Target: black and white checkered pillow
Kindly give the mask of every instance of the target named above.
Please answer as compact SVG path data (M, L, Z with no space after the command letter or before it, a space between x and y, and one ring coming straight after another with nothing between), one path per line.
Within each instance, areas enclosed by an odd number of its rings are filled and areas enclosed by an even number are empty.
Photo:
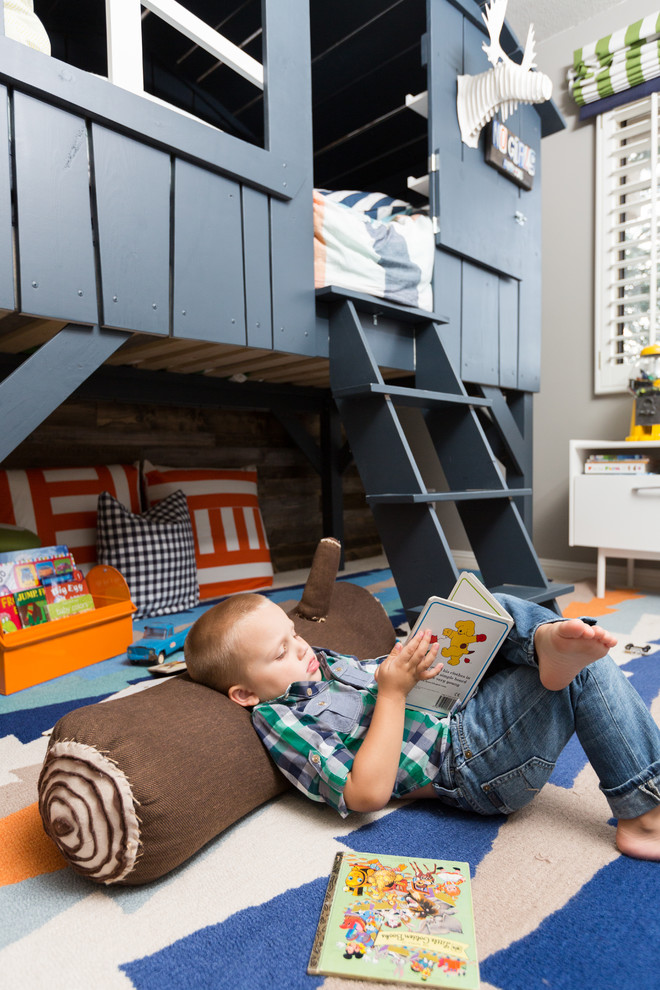
M132 601L137 608L134 618L162 615L197 606L199 599L199 587L197 577L192 526L186 498L182 491L178 490L141 515L132 513L106 491L98 496L97 523L97 551L99 563L113 566L123 575L130 589Z

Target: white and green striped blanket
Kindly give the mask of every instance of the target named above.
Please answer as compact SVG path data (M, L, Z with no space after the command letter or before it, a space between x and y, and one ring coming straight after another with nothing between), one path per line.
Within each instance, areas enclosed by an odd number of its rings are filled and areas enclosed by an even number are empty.
M573 65L568 71L569 90L577 104L581 106L636 86L660 75L660 11L656 11L631 25L575 50Z

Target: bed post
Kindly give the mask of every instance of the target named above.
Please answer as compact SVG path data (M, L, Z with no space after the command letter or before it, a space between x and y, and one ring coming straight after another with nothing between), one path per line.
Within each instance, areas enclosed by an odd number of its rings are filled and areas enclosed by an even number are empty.
M273 331L274 349L291 350L301 354L314 354L316 350L316 324L313 261L313 170L309 4L308 0L262 0L264 49L265 147L282 159L284 170L290 163L302 168L304 176L289 204L272 198L270 204Z

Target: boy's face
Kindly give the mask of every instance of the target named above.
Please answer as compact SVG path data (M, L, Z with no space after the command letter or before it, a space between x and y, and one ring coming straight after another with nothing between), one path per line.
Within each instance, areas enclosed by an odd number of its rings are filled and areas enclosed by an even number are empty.
M243 659L243 682L229 689L228 696L246 708L262 701L272 700L284 694L292 683L299 681L320 681L322 676L318 660L311 647L296 632L292 621L281 608L268 599L262 605L242 619L237 632L237 646Z

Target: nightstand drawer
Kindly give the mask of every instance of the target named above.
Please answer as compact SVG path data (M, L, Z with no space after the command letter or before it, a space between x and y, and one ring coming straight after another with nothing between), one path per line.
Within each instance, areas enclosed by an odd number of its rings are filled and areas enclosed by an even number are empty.
M643 475L607 476L579 475L574 478L573 524L574 532L574 542L579 545L656 552L660 551L660 474Z

